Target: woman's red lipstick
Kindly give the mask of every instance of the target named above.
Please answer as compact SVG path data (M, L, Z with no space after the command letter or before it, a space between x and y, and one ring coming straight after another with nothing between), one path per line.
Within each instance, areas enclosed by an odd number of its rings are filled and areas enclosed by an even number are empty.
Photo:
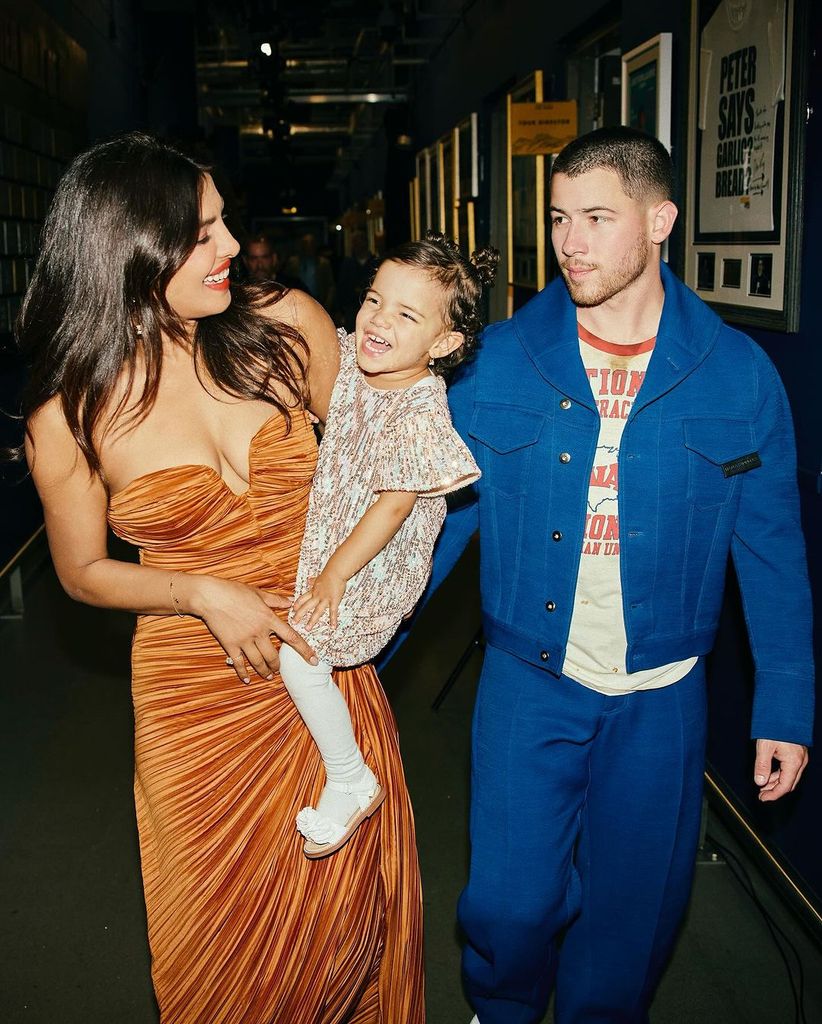
M204 280L204 284L212 290L225 291L230 287L230 282L228 272L230 268L231 260L227 260L217 268ZM218 281L213 281L208 279L222 274L225 273L225 277Z

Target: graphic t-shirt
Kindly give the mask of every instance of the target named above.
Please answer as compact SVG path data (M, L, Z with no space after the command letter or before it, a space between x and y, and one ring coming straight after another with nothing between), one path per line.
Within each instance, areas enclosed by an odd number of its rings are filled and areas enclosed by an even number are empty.
M655 338L631 346L602 341L579 325L580 352L600 414L600 432L589 485L583 546L566 655L563 672L575 681L605 694L624 694L634 690L659 688L683 678L697 662L695 658L629 674L626 668L627 641L624 621L620 569L620 545L618 499L619 451L624 426L641 387L652 355Z

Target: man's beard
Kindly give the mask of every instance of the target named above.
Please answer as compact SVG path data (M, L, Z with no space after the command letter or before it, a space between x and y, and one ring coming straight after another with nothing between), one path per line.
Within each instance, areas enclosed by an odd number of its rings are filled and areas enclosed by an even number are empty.
M565 261L562 265L564 279L571 298L576 306L586 308L598 306L612 298L633 284L643 273L648 265L649 247L648 239L643 235L639 235L634 245L629 251L620 265L606 274L600 273L599 281L574 283L567 275L566 270L567 264L576 262L572 260Z

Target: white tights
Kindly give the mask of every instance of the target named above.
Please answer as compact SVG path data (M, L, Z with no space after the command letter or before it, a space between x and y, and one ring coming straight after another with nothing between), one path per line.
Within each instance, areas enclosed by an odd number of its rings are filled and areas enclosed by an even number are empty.
M366 765L355 739L347 703L331 678L331 666L324 661L313 667L290 647L283 644L280 651L280 671L285 685L320 752L326 772L326 784L317 806L317 812L344 826L361 805L358 795L374 793L376 781L372 772Z

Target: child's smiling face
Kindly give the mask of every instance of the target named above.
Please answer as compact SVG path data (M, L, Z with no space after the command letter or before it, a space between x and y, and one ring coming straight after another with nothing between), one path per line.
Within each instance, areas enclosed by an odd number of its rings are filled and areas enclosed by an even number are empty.
M445 311L447 295L442 285L423 268L387 260L381 264L373 283L367 292L356 319L356 344L358 365L373 387L389 389L406 387L427 375L430 360L447 354L463 344L464 337L447 323Z

